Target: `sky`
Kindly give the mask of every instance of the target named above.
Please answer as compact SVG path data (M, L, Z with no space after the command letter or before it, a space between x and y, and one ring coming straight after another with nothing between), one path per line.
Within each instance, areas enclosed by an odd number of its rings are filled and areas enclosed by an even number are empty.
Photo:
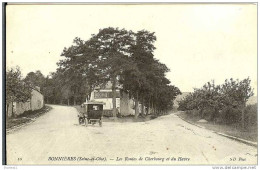
M57 67L56 63L62 58L61 55L63 48L71 46L74 38L79 37L84 40L88 40L92 34L96 34L100 28L113 27L124 28L127 30L137 31L145 29L151 32L155 32L156 38L154 56L169 67L170 71L166 76L171 80L171 84L176 85L182 92L191 92L194 88L198 88L209 81L214 80L216 84L221 84L226 79L232 78L241 80L248 77L252 80L251 84L256 96L257 90L257 5L253 4L189 4L153 5L148 5L7 5L6 22L6 60L7 68L15 67L17 65L21 68L23 76L32 71L40 70L46 76L51 72L55 71Z

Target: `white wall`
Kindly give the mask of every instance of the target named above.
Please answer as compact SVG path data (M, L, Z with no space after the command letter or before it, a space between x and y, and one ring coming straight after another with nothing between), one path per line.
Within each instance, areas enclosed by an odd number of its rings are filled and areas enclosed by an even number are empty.
M36 110L41 109L44 105L44 98L42 94L36 90L32 89L31 95L31 99L27 102L14 102L13 105L13 112L15 115L19 115L24 113L25 111L32 110ZM11 103L9 104L8 113L6 113L7 117L10 117L12 114L12 105Z
M97 91L93 91L91 94L91 96L90 100L101 101L99 102L104 102L105 104L103 107L104 110L112 110L113 108L112 98L97 98L99 99L94 98L94 92L98 92ZM116 107L119 108L120 108L120 98L116 98ZM110 92L113 90L98 90L101 92ZM119 92L119 90L116 91Z
M128 94L124 93L122 99L118 98L116 98L116 107L119 108L119 112L123 115L134 115L134 109L132 108L134 103L132 99L129 99L129 98ZM91 93L91 97L90 100L96 100L94 101L104 102L105 104L103 109L106 110L112 110L113 108L112 98L95 98L93 93L98 91L96 90ZM107 89L105 90L98 90L101 92L112 92L112 90ZM119 90L116 91L119 92Z
M35 90L32 90L31 101L31 110L37 110L42 108L44 104L44 99L43 95L39 92Z

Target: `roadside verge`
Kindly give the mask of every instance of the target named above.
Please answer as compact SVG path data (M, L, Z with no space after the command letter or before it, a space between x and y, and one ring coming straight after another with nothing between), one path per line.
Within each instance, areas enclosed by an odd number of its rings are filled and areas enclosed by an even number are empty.
M10 118L6 120L6 132L7 134L16 130L29 124L33 122L39 117L50 111L53 108L51 107L46 105L41 109L33 111L28 112L30 113L25 113L15 118Z
M251 141L247 140L237 137L225 134L225 133L218 132L213 130L211 130L203 126L202 126L190 121L183 118L177 114L174 114L184 121L188 123L198 127L201 128L206 129L221 136L229 138L233 140L235 140L242 143L252 146L257 147L258 145L258 143L256 142Z

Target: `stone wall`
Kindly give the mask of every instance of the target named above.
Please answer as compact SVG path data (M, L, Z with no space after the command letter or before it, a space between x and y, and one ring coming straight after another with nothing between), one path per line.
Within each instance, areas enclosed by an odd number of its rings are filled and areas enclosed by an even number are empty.
M12 103L10 103L8 108L7 110L7 105L6 108L6 113L7 111L9 112L5 114L8 116L6 117L11 117L13 112L15 116L17 116L22 114L26 111L31 110L33 110L31 111L41 109L44 105L44 96L40 93L38 87L35 91L35 89L32 89L31 95L31 99L30 99L26 102L14 102L13 105L13 110L12 107Z
M26 111L31 110L30 103L31 102L24 102L26 103L20 102L18 103L14 103L14 113L17 115L19 115L25 112Z

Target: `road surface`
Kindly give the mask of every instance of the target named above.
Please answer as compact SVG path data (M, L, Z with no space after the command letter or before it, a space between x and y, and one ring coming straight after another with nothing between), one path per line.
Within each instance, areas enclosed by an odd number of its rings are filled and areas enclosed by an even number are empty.
M257 148L223 137L204 129L191 125L172 114L160 117L156 119L145 122L126 122L122 123L116 122L103 122L103 128L96 125L86 127L78 124L77 113L76 109L72 107L52 105L53 109L51 111L40 117L34 122L22 128L7 135L7 164L13 165L20 164L36 164L40 165L49 164L182 164L247 164L257 164Z

